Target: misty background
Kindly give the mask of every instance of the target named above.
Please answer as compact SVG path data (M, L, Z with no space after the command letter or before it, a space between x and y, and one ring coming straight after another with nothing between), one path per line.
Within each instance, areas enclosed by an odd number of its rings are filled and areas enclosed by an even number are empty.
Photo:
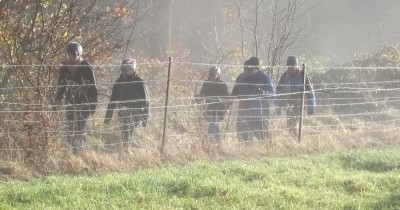
M364 51L369 51L383 44L396 45L400 42L400 1L394 0L337 0L333 1L327 0L323 0L311 11L310 18L310 31L304 42L300 42L297 47L298 52L306 52L308 51L314 55L319 55L328 56L337 61L346 61L350 59L355 52Z
M295 26L304 30L297 41L289 47L279 61L281 63L288 54L305 55L315 57L327 57L334 64L346 62L352 59L354 53L369 51L383 44L396 45L400 39L400 0L312 0L308 1L298 2ZM222 0L203 0L199 1L187 0L164 0L160 1L153 1L154 5L143 20L139 22L132 37L133 41L133 47L137 53L156 58L169 55L168 51L171 46L189 49L192 62L209 62L216 61L219 54L223 54L240 46L240 32L237 7L240 1ZM256 1L242 1L241 15L243 19L245 44L253 46L251 32L254 26ZM264 34L268 37L267 31L270 26L271 17L265 11L270 10L272 5L276 3L286 4L286 0L279 1L267 0L262 2L258 16L259 34ZM268 47L268 41L260 36L259 56L262 60L266 60L266 53L262 50ZM254 55L254 51L249 50L245 57ZM234 59L225 59L224 62L235 62Z

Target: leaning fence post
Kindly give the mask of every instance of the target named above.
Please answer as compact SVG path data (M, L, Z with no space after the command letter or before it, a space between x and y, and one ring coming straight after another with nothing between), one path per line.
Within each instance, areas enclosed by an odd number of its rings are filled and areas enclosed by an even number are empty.
M303 124L304 106L305 97L306 85L306 64L303 64L303 77L302 94L301 104L300 115L299 128L298 137L298 141L300 144L302 137L302 128Z
M163 134L162 139L160 150L161 154L163 154L164 150L166 134L167 119L168 107L169 92L170 76L172 61L173 61L172 57L169 57L168 71L167 82L166 97L165 101L164 114Z

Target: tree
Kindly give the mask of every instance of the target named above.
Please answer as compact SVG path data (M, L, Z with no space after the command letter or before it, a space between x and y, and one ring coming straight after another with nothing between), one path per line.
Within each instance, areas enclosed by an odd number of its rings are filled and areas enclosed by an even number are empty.
M77 41L83 44L85 57L92 61L105 61L110 60L113 53L122 53L123 45L129 44L124 37L126 30L134 27L143 14L143 10L140 4L141 0L129 1L83 0L1 0L0 5L0 63L4 64L0 70L1 75L0 90L2 109L11 112L3 112L0 116L3 120L1 132L5 134L5 139L0 143L0 147L8 146L22 148L25 153L23 157L33 163L40 163L46 160L53 144L57 138L54 132L57 125L53 114L48 109L55 90L54 86L57 81L57 66L63 58L66 44L70 41ZM127 51L129 46L123 50Z

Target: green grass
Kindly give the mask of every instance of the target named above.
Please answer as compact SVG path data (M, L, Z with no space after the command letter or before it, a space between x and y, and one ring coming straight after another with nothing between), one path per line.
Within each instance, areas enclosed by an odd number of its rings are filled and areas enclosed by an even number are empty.
M27 182L17 181L0 182L0 209L137 209L141 208L152 209L285 209L400 209L400 148L388 148L353 151L354 152L302 156L286 158L267 158L259 160L221 162L223 163L196 162L186 166L169 166L159 169L148 169L129 174L117 174L94 177L48 177Z

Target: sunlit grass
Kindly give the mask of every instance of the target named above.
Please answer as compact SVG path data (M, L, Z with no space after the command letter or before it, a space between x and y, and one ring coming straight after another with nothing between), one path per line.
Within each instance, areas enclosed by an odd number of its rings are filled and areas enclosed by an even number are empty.
M305 155L287 158L266 158L259 160L237 161L215 163L203 161L195 162L185 166L167 166L161 169L145 169L131 174L127 173L87 177L83 176L75 177L48 177L44 179L38 179L27 182L13 181L0 183L0 209L118 209L135 209L139 208L156 209L229 209L233 208L246 209L343 209L400 209L400 148L396 148L364 150L352 152L321 155Z

